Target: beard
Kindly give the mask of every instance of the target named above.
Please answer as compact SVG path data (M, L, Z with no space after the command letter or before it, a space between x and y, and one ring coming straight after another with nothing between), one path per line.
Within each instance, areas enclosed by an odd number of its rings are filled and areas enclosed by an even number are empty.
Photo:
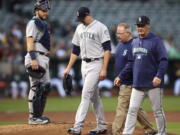
M48 15L42 15L39 13L38 12L38 17L42 20L47 20L48 19Z

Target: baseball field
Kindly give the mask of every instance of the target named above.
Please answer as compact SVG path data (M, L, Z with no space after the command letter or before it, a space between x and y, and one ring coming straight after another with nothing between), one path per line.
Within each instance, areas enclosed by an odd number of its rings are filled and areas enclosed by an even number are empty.
M52 120L52 124L34 126L27 124L28 112L27 104L27 100L19 99L15 100L9 99L0 99L0 135L36 135L40 134L47 135L67 135L67 129L72 127L74 121L75 115L76 110L80 101L80 97L59 98L48 98L45 114L47 116ZM180 98L172 96L165 96L163 99L163 104L166 116L167 124L167 129L168 135L180 135ZM108 123L109 127L109 132L106 134L110 134L111 126L112 122L114 118L116 105L117 101L117 97L113 97L109 98L102 98L103 103L105 112L106 119ZM92 112L92 108L88 114L86 122L82 132L83 135L87 135L88 131L89 130L96 127L95 118ZM148 112L149 119L155 126L155 121L149 101L146 99L143 105L144 109ZM143 129L137 123L137 127L135 133L137 135L143 135Z

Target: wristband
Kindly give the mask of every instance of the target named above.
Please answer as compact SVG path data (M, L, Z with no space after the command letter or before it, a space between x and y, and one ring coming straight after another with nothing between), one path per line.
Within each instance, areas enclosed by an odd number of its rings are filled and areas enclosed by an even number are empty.
M35 60L36 59L36 55L35 51L29 51L29 54L32 60Z

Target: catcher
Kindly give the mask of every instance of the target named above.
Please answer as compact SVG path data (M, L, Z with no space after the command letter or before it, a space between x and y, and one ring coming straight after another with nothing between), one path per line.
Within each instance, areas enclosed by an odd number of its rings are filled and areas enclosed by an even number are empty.
M27 52L27 53L25 57L25 64L26 70L29 75L30 85L30 89L28 97L29 103L29 118L28 123L31 124L45 124L50 122L49 118L44 116L42 116L45 107L46 101L47 96L50 90L50 86L49 65L49 61L50 41L50 34L48 28L48 26L45 21L47 19L50 6L49 0L37 0L35 4L35 7L34 11L35 15L28 23L26 29Z

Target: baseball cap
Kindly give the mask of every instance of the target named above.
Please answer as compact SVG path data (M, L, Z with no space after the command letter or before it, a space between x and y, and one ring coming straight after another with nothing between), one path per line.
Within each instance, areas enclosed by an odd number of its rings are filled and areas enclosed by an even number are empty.
M83 20L89 13L90 15L90 10L86 7L80 7L77 12L77 19L75 20L79 21Z
M148 24L150 24L150 19L146 16L142 16L138 17L136 21L136 25L139 25L144 26Z

